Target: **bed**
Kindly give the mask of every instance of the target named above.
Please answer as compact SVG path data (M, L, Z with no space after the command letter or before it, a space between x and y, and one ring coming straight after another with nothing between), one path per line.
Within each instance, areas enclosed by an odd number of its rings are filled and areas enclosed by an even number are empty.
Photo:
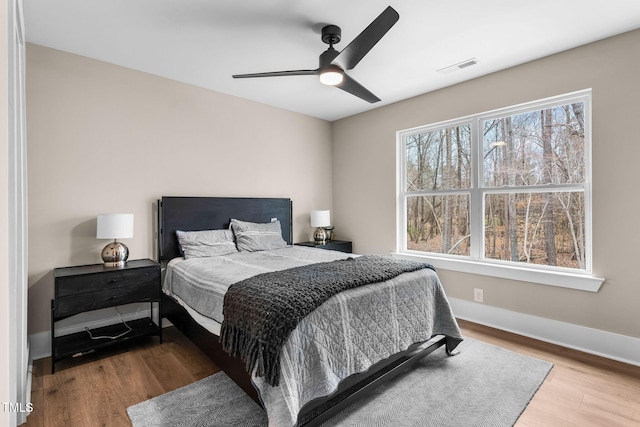
M323 280L342 265L386 262L386 257L362 256L292 245L292 204L290 199L272 198L163 197L158 203L158 240L159 258L165 266L163 315L214 360L216 364L250 396L267 410L270 425L318 425L380 382L398 375L424 356L442 346L452 355L462 337L436 274L432 269L421 266L381 281L340 291L303 316L292 330L284 333L277 357L277 369L263 370L270 363L256 362L248 369L248 359L231 356L222 347L230 343L231 296L246 282L270 280L290 272L310 277L308 271L316 268ZM251 234L255 227L273 230L276 225L283 243L273 247L259 243L258 247L236 250L244 244L243 233ZM179 242L189 246L192 236L224 236L221 243L217 242L214 256L191 251L201 249L197 244L184 253ZM229 233L233 236L236 251L226 246L219 252ZM232 219L234 234L229 231Z

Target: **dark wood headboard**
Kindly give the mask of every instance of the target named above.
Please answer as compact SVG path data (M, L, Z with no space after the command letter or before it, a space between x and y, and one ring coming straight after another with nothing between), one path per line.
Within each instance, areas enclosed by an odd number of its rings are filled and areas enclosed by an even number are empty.
M175 230L192 231L228 228L232 218L244 221L263 223L271 222L274 218L280 221L282 229L283 238L288 244L292 244L292 200L287 198L236 198L214 197L163 197L158 202L158 248L160 261L168 261L180 255Z

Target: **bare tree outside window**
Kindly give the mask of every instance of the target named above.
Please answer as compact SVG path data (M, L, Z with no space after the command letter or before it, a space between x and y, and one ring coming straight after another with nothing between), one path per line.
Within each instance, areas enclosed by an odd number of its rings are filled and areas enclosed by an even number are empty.
M469 255L469 194L455 194L456 191L469 189L471 185L470 148L470 125L463 125L412 135L406 139L407 190L415 194L407 200L408 245L410 249L432 252Z

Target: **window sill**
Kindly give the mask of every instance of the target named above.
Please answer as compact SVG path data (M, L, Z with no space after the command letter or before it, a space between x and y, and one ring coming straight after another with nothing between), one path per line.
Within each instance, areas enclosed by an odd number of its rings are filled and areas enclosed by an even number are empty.
M441 257L432 254L426 255L408 252L404 253L396 252L391 255L401 258L430 263L438 269L448 270L521 281L565 288L580 290L597 293L605 279L595 277L586 273L576 273L561 271L552 271L501 264L469 259L454 259L447 257Z

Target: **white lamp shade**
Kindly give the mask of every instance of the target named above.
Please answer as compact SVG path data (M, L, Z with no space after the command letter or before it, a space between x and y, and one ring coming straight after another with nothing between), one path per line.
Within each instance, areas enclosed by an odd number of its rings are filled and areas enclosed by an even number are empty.
M97 216L97 224L96 239L114 239L133 238L133 230L134 214L101 214Z
M331 225L330 216L330 210L312 210L310 213L310 222L312 227L327 227Z

